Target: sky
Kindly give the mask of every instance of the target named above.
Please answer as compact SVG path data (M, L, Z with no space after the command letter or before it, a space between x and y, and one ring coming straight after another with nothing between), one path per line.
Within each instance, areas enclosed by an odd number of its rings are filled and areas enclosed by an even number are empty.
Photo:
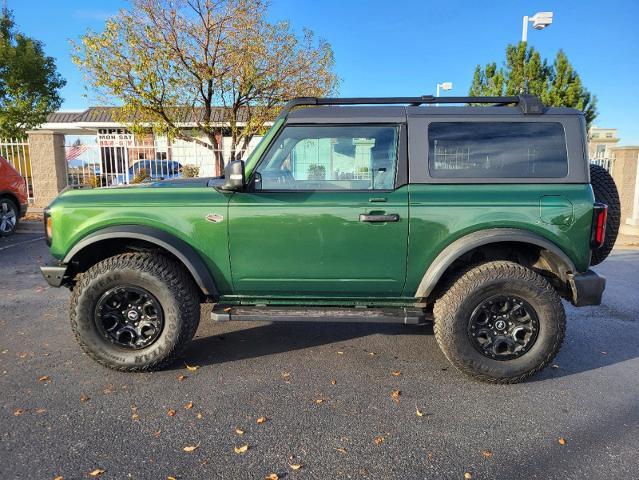
M541 11L554 11L554 23L542 32L529 28L528 42L551 61L559 49L563 49L581 77L584 84L597 97L599 115L594 125L618 129L622 145L639 145L639 0L438 0L271 0L270 15L273 20L288 20L296 30L306 26L332 45L336 61L336 71L341 79L340 96L412 96L435 93L437 82L453 82L453 90L444 94L467 95L475 66L493 61L503 62L505 45L521 40L522 16ZM105 19L130 5L126 0L93 1L83 0L5 0L22 32L43 41L47 55L55 57L60 73L68 82L62 92L64 110L81 110L93 104L82 76L70 59L71 49L70 40L76 40L89 29L96 31L103 29Z

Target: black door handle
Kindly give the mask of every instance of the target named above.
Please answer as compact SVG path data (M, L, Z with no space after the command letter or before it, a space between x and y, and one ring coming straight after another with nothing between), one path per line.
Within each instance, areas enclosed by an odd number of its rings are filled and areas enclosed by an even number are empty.
M397 214L359 214L359 222L369 222L373 223L378 222L380 223L385 222L397 222L400 220L400 216Z

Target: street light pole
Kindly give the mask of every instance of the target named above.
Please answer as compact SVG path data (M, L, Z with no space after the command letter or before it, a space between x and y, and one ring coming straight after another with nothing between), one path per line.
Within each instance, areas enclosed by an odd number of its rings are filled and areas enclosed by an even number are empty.
M531 17L527 16L523 16L522 37L521 42L527 42L528 24L532 22L533 24L533 28L537 30L542 30L552 24L553 20L553 12L538 12Z
M453 87L453 83L451 82L443 82L441 83L437 83L436 88L436 96L439 97L440 95L440 88L447 91L452 89Z

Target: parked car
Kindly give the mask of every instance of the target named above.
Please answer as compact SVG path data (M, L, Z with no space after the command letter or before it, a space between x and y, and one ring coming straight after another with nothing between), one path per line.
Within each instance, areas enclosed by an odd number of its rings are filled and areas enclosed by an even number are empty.
M199 326L201 301L215 302L212 320L434 323L435 338L455 368L477 380L496 383L516 383L538 373L553 360L563 342L566 322L562 298L576 306L600 305L606 281L589 267L603 261L615 242L620 209L614 182L604 169L591 172L586 154L586 131L583 113L571 108L545 108L538 98L524 95L513 97L417 97L357 99L296 99L288 105L247 161L230 161L222 178L170 180L132 188L67 191L46 209L47 239L57 263L41 268L50 285L71 287L70 324L82 348L99 363L123 371L147 371L173 363ZM448 103L495 104L500 106L441 106Z
M0 236L7 236L13 234L17 227L19 219L26 214L28 205L28 199L27 182L13 166L6 160L0 156Z
M178 178L181 176L182 166L179 162L167 160L140 160L133 164L128 170L128 182L130 182L143 170L144 170L150 180L158 180ZM127 179L125 174L119 174L112 182L113 185L119 185L127 183Z

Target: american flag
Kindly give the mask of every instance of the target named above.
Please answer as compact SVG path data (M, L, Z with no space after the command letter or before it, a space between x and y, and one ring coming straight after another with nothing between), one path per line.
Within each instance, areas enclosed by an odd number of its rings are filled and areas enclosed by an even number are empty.
M68 162L77 158L78 157L87 150L88 146L87 145L77 144L79 145L74 145L66 149L66 161Z

